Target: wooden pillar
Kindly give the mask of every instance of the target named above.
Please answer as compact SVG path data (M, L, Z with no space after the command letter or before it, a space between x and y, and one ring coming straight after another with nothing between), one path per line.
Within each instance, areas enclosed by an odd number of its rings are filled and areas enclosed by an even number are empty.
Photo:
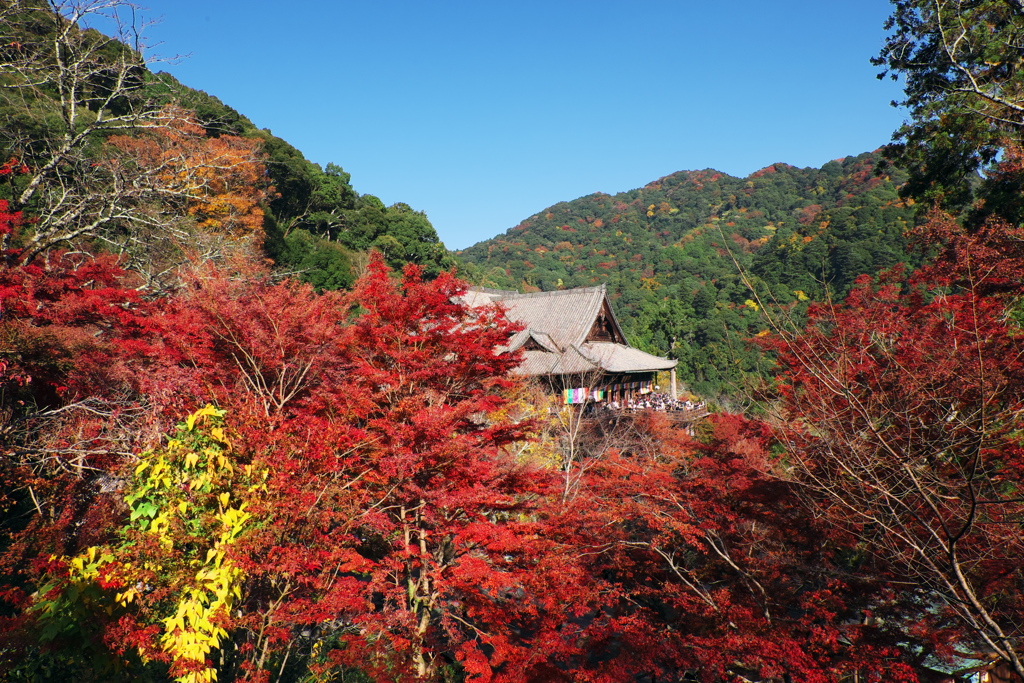
M676 401L677 398L677 387L676 370L674 366L670 371L671 385L671 398Z

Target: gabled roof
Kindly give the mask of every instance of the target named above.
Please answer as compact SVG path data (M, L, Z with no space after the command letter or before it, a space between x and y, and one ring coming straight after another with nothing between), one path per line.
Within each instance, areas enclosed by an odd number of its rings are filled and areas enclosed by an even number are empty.
M509 348L516 349L523 345L530 336L531 331L540 332L548 336L561 349L584 343L604 308L619 340L625 343L625 338L609 306L605 307L607 296L605 284L600 286L524 294L512 291L471 288L465 298L471 307L499 301L509 318L523 324L527 327L512 339Z
M524 361L517 370L517 374L538 375L582 374L596 371L617 373L646 372L675 368L677 361L654 356L629 346L609 303L605 285L594 287L524 294L512 291L473 287L462 298L470 307L497 303L505 309L508 318L524 325L524 329L512 337L506 350L523 349Z

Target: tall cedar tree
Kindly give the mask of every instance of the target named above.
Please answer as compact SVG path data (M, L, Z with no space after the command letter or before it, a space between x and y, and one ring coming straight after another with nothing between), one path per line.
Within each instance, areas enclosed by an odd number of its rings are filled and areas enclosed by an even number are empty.
M886 25L889 35L874 63L885 68L879 77L903 78L905 98L893 104L908 108L911 119L894 134L894 142L886 149L885 154L910 172L910 180L900 191L906 196L951 207L969 206L974 188L980 184L979 196L988 194L989 180L978 177L1009 147L1020 144L1024 130L1024 108L1021 45L1024 40L1024 4L1017 0L893 0L894 10ZM1002 211L991 199L980 211L982 215Z

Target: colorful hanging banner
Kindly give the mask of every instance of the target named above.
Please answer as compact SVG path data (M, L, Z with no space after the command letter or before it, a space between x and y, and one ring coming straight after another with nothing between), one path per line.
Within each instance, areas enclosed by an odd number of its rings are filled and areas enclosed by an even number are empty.
M564 403L568 405L581 404L587 402L588 398L595 400L601 400L592 397L597 392L593 392L589 389L584 387L584 388L563 389L562 395Z

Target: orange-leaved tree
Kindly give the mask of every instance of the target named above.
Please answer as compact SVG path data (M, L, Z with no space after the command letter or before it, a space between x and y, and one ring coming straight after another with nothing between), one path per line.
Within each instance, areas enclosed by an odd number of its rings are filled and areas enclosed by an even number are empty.
M263 161L262 140L228 135L209 137L191 112L172 106L164 108L164 116L156 123L142 127L142 133L134 136L112 136L107 143L117 152L109 155L107 163L120 167L125 166L136 168L151 178L159 194L171 200L172 205L180 206L195 219L199 228L232 236L262 236L263 211L260 205L270 194L269 180Z

